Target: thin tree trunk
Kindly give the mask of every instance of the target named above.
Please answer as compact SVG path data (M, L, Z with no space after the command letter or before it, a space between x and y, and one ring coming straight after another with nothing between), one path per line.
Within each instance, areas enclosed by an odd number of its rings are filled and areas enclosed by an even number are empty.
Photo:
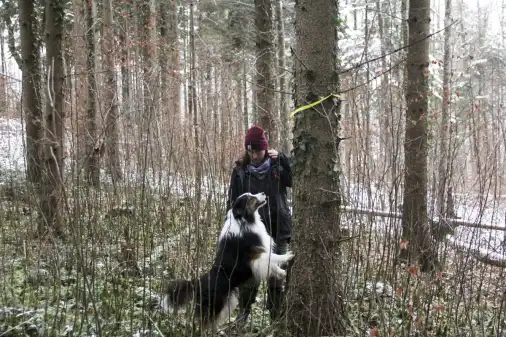
M290 139L290 124L288 108L288 98L285 93L286 89L286 76L285 45L284 41L285 35L283 9L283 0L275 0L276 9L277 31L278 65L279 89L279 110L281 118L280 132L281 138L281 149L286 153L290 153L292 146Z
M88 92L87 87L87 77L86 38L86 14L85 9L87 1L80 0L73 0L73 7L74 18L73 23L73 32L74 38L72 38L74 57L74 73L75 99L73 113L71 117L72 123L72 131L73 145L75 150L72 156L73 161L72 170L76 169L81 170L83 161L86 159L86 134L85 130L87 99ZM80 172L73 172L73 174L80 174Z
M0 20L0 31L1 29L0 38L0 48L1 66L0 64L2 74L6 74L6 66L5 43L5 38L4 34L5 28L5 22ZM7 111L8 107L7 92L7 85L6 81L2 81L0 85L0 93L2 96L0 99L0 109L3 111ZM23 71L23 67L26 67L23 58L23 52L21 51L21 57L22 66L21 70ZM23 40L21 33L23 23L20 23L20 41ZM40 59L40 55L38 52L37 45L35 42L35 49L37 52ZM20 4L20 17L21 17L21 13L22 9L21 8L24 4ZM27 150L27 162L29 161L28 148ZM23 46L23 42L21 41L21 50L22 50ZM25 115L25 122L27 121L26 114ZM32 30L33 34L37 30ZM40 66L39 68L39 77L40 75ZM28 27L24 27L25 29ZM23 108L26 109L26 107Z
M162 45L160 48L160 59L162 87L162 106L167 109L167 118L170 122L169 129L174 130L179 129L181 125L180 116L180 78L179 74L180 68L180 50L178 37L177 18L177 0L162 0L160 3L160 18L159 27L162 40Z
M197 204L200 204L200 197L202 174L202 165L200 149L200 137L199 118L197 110L196 83L196 59L194 17L194 4L193 1L190 5L190 39L189 43L190 61L189 94L189 102L190 114L193 118L194 141L195 150L195 165L196 171L195 180Z
M144 113L142 117L141 128L142 149L140 155L140 159L142 163L141 168L140 176L145 176L148 168L148 162L149 158L161 158L153 153L153 127L152 123L156 120L155 103L155 91L157 87L155 84L156 72L154 58L155 60L156 51L154 37L154 31L156 23L153 7L153 0L143 0L140 5L141 18L139 30L141 31L141 36L143 73L142 75L143 109Z
M385 32L386 30L384 16L384 9L381 5L381 0L376 0L376 6L380 39L380 49L382 57L381 62L383 75L382 76L382 81L379 100L380 122L380 140L381 154L385 159L385 168L388 170L393 170L392 156L393 156L392 145L391 147L392 141L390 135L390 121L392 111L388 107L387 101L388 97L389 79L389 72L387 72L387 64L385 55L387 47L387 40L385 37Z
M127 6L125 4L123 11L122 16L120 20L120 27L119 38L121 49L121 55L120 60L121 66L122 94L122 106L123 114L126 118L131 124L131 115L127 109L127 104L131 103L130 102L130 98L131 92L130 93L131 76L129 67L130 61L129 52L128 37L127 33L129 28L128 21L130 14Z
M56 0L47 0L45 13L46 17L46 67L48 74L47 88L46 125L44 164L44 185L41 191L41 220L38 233L43 234L47 230L53 231L57 235L63 235L59 210L62 194L63 156L63 137L64 75L62 41L65 9L63 2Z
M247 77L246 64L246 60L244 59L242 75L243 89L242 88L243 101L243 105L244 125L244 132L246 132L249 127L249 121L248 100L248 94Z
M255 26L257 30L256 37L256 49L257 53L256 64L256 109L258 121L260 125L265 131L271 147L276 148L279 142L279 138L277 118L274 104L275 100L275 80L273 74L274 56L273 41L274 43L272 17L272 9L271 0L255 0Z
M365 134L361 137L363 149L362 153L363 157L361 163L367 163L367 165L361 165L362 169L361 174L364 179L364 183L368 198L367 197L368 207L372 207L372 191L371 186L373 178L371 176L371 172L374 177L375 161L367 159L370 155L371 143L371 112L370 114L371 95L368 84L363 94L365 97L365 109L364 113L365 125ZM364 55L366 62L368 58L370 39L368 16L369 11L368 8L368 0L365 1L365 9L364 46L365 44ZM365 83L370 83L370 63L368 62L366 66Z
M86 136L86 162L85 160L86 179L91 186L98 187L100 180L99 162L100 146L97 137L98 132L97 127L97 89L96 78L95 55L95 44L94 7L95 5L93 0L84 0L86 7L86 16L87 28L86 39L87 61L88 94L87 101Z
M103 22L102 33L103 37L102 44L102 53L104 58L105 70L105 91L104 100L107 107L106 114L105 146L108 158L109 170L114 185L122 179L122 175L120 163L119 148L119 130L118 126L119 120L117 87L117 79L115 70L116 50L114 41L113 12L112 0L103 0Z
M451 48L450 44L451 38L451 29L450 25L451 15L451 0L445 0L445 36L444 40L443 77L443 89L442 108L440 132L440 145L438 172L438 189L437 194L438 216L442 217L446 216L446 202L445 198L447 194L448 185L451 184L451 178L448 174L448 164L449 149L448 135L450 134L450 108L451 100L450 95L451 57Z
M22 100L25 117L27 158L27 180L32 183L36 184L40 184L41 180L41 147L43 139L43 126L42 103L40 97L41 81L40 56L38 46L39 45L37 36L38 32L35 4L33 0L19 0L19 21L21 45L22 75ZM3 43L2 45L2 54L3 52ZM3 69L2 73L6 73Z
M402 229L403 240L408 240L408 250L402 250L401 258L407 258L409 264L419 264L421 271L429 271L434 265L435 256L431 242L427 210L427 169L428 147L427 140L428 126L427 122L428 104L428 76L429 44L428 39L418 42L430 34L430 0L410 0L408 24L409 24L409 41L407 70L408 76L406 98L407 106L404 150L405 161L403 210Z

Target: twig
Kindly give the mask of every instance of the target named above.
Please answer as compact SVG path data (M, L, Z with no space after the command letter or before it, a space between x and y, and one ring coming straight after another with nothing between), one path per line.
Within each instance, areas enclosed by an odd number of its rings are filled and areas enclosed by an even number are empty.
M407 58L404 58L404 59L400 61L394 65L377 75L367 81L361 83L355 86L338 92L339 94L346 93L353 90L357 89L370 83L380 77L391 71L395 68L399 66L399 65L407 60Z
M157 325L150 316L148 316L151 322L155 328L158 333L163 337L164 337L164 335L160 330Z
M290 47L290 49L292 53L296 58L306 69L310 69L310 68L306 66L298 56L294 49L292 48L294 47Z
M384 11L380 11L373 7L366 6L368 11L371 11L376 12L381 14L385 14L385 15L390 17L393 18L403 21L408 21L408 19L396 16Z
M1 334L0 333L0 337L3 336L9 336L11 335L10 332L26 324L31 323L31 321L33 321L35 317L32 317L27 320L22 322L17 325L12 327L13 328L8 329Z
M339 240L338 239L338 243L340 243L355 239L360 237L360 235L356 235L354 236L346 237Z
M444 31L459 21L460 20L454 20L452 23L445 27L435 32L428 35L413 43L400 47L389 52L385 54L375 58L367 60L367 61L359 63L351 67L341 71L337 74L343 74L367 64L370 63L380 60L385 57L391 55L408 48L417 44L427 39Z

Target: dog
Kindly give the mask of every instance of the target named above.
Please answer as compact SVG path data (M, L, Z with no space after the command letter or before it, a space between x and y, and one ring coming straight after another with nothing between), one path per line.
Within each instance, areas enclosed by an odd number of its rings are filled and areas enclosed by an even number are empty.
M258 210L266 204L266 195L262 193L254 194L246 193L239 196L234 202L231 208L227 213L218 241L217 253L213 264L209 272L194 280L173 280L167 286L162 297L161 304L162 309L167 312L171 309L176 313L178 309L189 304L191 300L195 300L194 308L195 318L204 329L212 328L213 333L217 333L219 325L234 311L238 304L238 288L253 277L259 281L265 281L272 277L283 279L286 275L286 271L279 267L293 259L294 254L290 251L283 255L278 255L273 252L275 244L272 238L268 233L260 217Z

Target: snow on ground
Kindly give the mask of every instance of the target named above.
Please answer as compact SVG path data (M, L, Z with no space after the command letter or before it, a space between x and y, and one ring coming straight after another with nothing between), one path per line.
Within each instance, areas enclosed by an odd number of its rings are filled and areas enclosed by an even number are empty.
M469 193L468 194L460 193L454 195L455 201L455 210L460 220L470 223L481 224L487 226L493 226L506 228L506 196L500 196L495 199L490 196L483 196L480 204L480 199L477 195ZM504 242L506 238L506 231L482 228L474 228L459 226L455 230L453 235L447 237L449 241L466 251L478 252L480 256L489 258L498 261L506 261L506 245ZM400 213L401 197L400 194L395 201L393 207L389 207L389 193L385 193L375 188L371 188L371 197L369 200L367 189L362 186L351 184L345 188L348 190L349 206L352 208L359 208L365 210L377 210L389 213ZM400 220L392 221L383 218L379 218L374 224L374 228L379 231L393 233L393 230L400 230ZM437 220L437 216L432 216L432 220ZM344 215L346 216L353 219L353 215Z
M0 182L10 178L14 172L17 177L24 176L25 159L23 123L19 120L0 118ZM469 194L456 194L455 201L457 214L462 220L475 223L506 227L506 196L496 199L488 198L486 205L481 205L476 196ZM503 247L503 243L506 232L495 230L462 227L458 227L453 236L449 238L452 242L472 250L479 250L482 254L497 258L506 256L506 252ZM370 191L371 198L368 197L367 189L362 186L350 184L345 188L348 195L349 206L391 212L399 212L400 194L390 208L389 204L389 194L372 187ZM194 196L195 187L192 179L181 174L171 174L164 172L155 172L150 168L145 175L145 182L152 188L162 188L174 195L185 196ZM211 177L204 177L202 191L206 195L210 194L214 197L223 197L227 187ZM125 175L130 184L143 182L135 172L135 169L129 169ZM374 226L379 230L387 230L389 221L383 221L377 220ZM107 180L105 172L101 175ZM397 220L396 226L400 225Z
M23 127L21 121L11 120L4 118L0 118L0 180L2 175L8 173L23 172L25 167L24 154L25 156L24 150Z
M24 124L19 119L12 119L0 118L0 183L7 181L12 178L14 172L16 177L24 177L25 165L25 151ZM139 168L134 164L130 163L122 165L124 175L128 183L132 185L139 185L144 184L149 188L171 193L171 194L183 196L193 196L196 190L192 178L181 174L175 174L167 172L157 172L151 168L147 168L143 170L143 174L139 174ZM205 196L209 193L215 194L225 192L226 186L217 182L217 178L203 176L201 191ZM71 169L71 158L65 158L65 168L66 180L72 174ZM104 183L110 183L110 177L104 169L101 173L101 178ZM72 146L70 137L67 133L66 138L66 146Z

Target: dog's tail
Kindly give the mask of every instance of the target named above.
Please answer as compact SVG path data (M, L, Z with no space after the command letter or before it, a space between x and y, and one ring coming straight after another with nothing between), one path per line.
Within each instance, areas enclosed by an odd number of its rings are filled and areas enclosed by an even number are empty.
M164 290L160 305L162 309L167 312L172 308L176 314L178 309L188 304L191 300L193 296L195 289L196 280L187 280L177 279L179 280L174 280L168 283Z

